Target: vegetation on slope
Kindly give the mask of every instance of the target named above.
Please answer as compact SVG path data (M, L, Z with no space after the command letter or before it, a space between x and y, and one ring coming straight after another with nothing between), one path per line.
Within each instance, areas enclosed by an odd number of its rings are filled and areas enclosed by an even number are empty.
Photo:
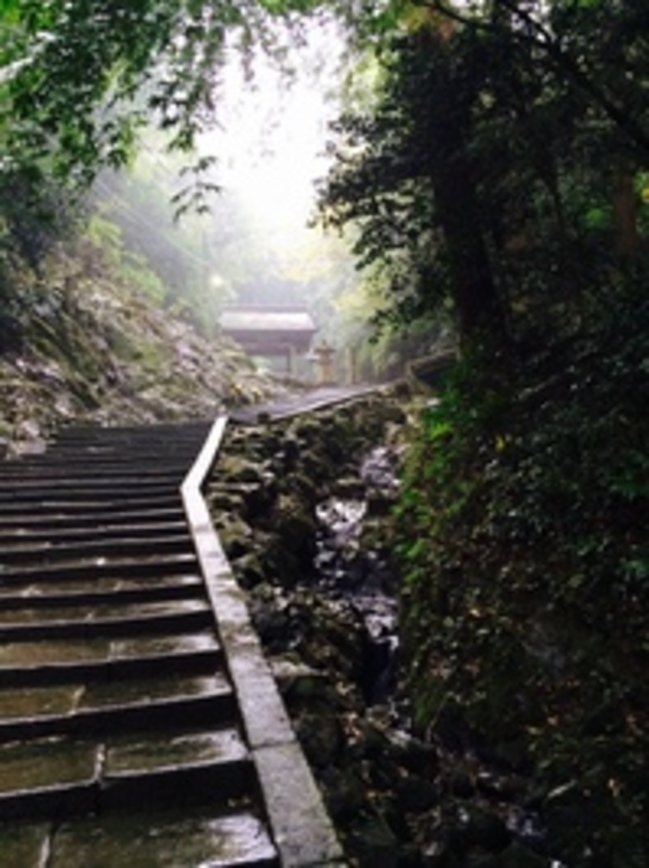
M385 316L406 324L451 309L463 359L436 409L427 412L413 442L398 520L403 573L404 674L421 726L502 762L533 769L549 830L551 851L567 866L643 866L648 862L644 781L648 695L641 676L647 655L647 388L649 333L646 288L649 272L646 88L649 52L646 4L495 1L462 3L389 3L394 24L381 39L379 84L372 104L352 105L339 123L335 167L321 193L324 218L332 225L357 228L356 252L365 266L387 276L390 293Z
M192 324L163 311L132 287L114 261L107 262L104 251L87 239L52 248L35 272L14 257L10 280L22 303L13 320L14 339L0 356L0 437L15 443L43 438L62 424L81 421L110 424L213 417L222 405L258 400L275 386L256 374L248 358L227 338L208 340L198 334Z
M649 654L649 553L647 533L649 514L649 418L649 307L642 284L620 298L614 310L607 305L595 327L574 341L553 344L499 369L479 351L465 359L452 376L437 406L425 410L409 460L398 516L403 585L402 605L407 677L419 725L436 734L447 730L469 733L463 747L475 747L499 762L531 770L555 854L568 866L644 866L648 857L646 767L649 700L645 675Z

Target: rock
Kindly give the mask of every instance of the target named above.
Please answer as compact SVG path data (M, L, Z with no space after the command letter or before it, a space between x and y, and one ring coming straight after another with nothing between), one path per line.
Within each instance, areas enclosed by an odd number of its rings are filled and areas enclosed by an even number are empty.
M439 801L439 791L437 786L430 781L416 775L410 774L400 780L396 788L396 795L400 808L409 813L422 813L433 807Z
M227 479L228 483L251 483L259 486L263 486L267 475L267 469L257 463L252 462L245 458L228 454L224 456L219 460L218 471L218 477L220 480Z
M301 447L298 437L289 432L282 440L276 458L280 464L281 468L284 472L290 472L294 470L299 470L298 466L301 453Z
M40 426L36 420L32 419L22 419L16 426L15 435L18 440L31 441L37 441L42 439Z
M490 771L482 771L477 775L476 782L476 786L477 790L491 798L495 798L504 801L513 801L518 798L523 796L526 784L522 777L511 774L496 774Z
M498 868L547 868L547 860L530 850L515 842L505 849L498 857Z
M329 479L335 475L336 465L325 456L314 449L309 449L308 451L304 451L301 460L301 466L305 475L313 482L321 484L324 480Z
M361 479L356 475L338 478L331 484L331 495L337 498L351 500L362 500L365 495L365 485Z
M346 590L323 594L314 574L315 547L322 532L316 520L315 504L365 498L366 484L359 474L361 449L370 451L384 425L381 401L368 401L362 410L351 406L266 428L250 428L226 448L229 492L234 484L244 521L252 528L252 538L233 566L248 591L252 619L266 648L296 732L315 771L333 819L348 844L350 859L360 865L419 865L414 842L406 853L403 842L410 838L410 818L421 819L438 809L437 758L434 749L403 733L394 736L388 708L368 722L363 720L366 699L362 690L369 637L379 645L386 637L373 631L363 609L344 597ZM357 535L334 551L328 570L342 572L349 583L361 584L364 593L380 595L383 579L370 589L367 576L375 574L378 562ZM375 542L385 544L385 505L374 520ZM376 500L387 500L379 487L374 488ZM252 465L255 478L247 478Z
M275 476L270 471L264 471L262 482L236 484L235 489L243 504L245 521L253 522L268 514L274 505L278 493Z
M215 520L215 526L218 532L221 543L228 557L234 559L249 553L253 543L253 532L249 525L238 515L231 513L221 513Z
M328 810L334 820L340 823L353 819L366 804L366 797L365 786L362 780L351 770L343 770L333 767L322 769L320 776L320 783L323 789Z
M237 558L230 561L235 577L242 588L249 590L262 583L266 577L266 571L258 554L254 552L246 552Z
M210 509L214 517L224 512L242 515L244 511L244 502L241 495L233 492L226 486L210 486L207 498ZM214 518L215 522L219 519Z
M288 552L302 564L306 566L311 566L315 552L316 521L314 510L305 500L292 494L280 494L274 505L270 521L271 525L279 540L281 549Z
M464 825L463 834L468 844L480 847L491 852L500 852L510 844L512 836L505 823L501 817L494 813L473 805L466 807L468 817Z
M394 495L370 489L367 494L367 513L370 518L384 518L388 516L393 508L395 503Z
M449 790L453 795L462 799L470 799L476 794L476 788L470 775L460 770L456 773L452 775L449 781Z
M325 768L331 765L338 757L344 743L344 737L340 721L336 715L327 712L316 714L301 714L295 723L296 733L310 763L315 767Z
M331 693L330 681L326 674L303 663L286 657L273 658L271 663L273 674L286 701L290 703L302 703L325 698Z
M360 865L376 868L397 868L400 863L400 843L388 824L380 817L370 817L360 821L354 825L351 837L352 847Z
M252 605L251 610L251 615L254 626L261 640L271 652L283 651L289 643L290 631L290 619L285 611L279 611L266 606Z
M40 438L36 438L32 440L19 440L14 442L10 450L12 454L25 457L43 454L46 450L47 445L45 440Z

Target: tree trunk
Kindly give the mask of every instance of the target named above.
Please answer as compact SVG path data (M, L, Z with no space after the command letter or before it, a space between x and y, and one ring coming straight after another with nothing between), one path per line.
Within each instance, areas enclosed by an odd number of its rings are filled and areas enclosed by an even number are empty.
M470 126L470 103L462 93L461 86L454 78L446 47L441 39L427 32L425 50L435 52L437 56L436 77L430 97L434 105L428 136L429 173L431 178L437 215L446 242L461 340L466 341L481 331L498 345L503 346L507 341L502 306L495 285L480 218L479 205L472 165L467 150Z
M622 260L633 260L638 256L640 249L640 238L637 225L637 201L633 183L633 175L629 170L621 167L617 170L614 181L613 200L613 214L615 237L615 252Z

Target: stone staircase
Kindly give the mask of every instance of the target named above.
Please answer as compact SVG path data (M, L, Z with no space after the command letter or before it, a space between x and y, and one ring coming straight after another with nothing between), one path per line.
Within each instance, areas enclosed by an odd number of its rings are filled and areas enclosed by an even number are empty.
M126 866L298 866L340 864L340 852L267 671L200 498L200 485L187 476L212 429L208 423L138 428L69 430L43 454L0 463L0 865L10 868L122 868ZM202 475L214 458L203 457Z

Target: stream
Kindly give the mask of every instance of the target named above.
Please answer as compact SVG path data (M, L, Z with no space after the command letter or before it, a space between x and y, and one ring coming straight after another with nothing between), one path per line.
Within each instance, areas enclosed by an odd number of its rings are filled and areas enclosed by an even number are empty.
M390 587L390 565L375 551L362 546L362 536L371 500L389 505L398 488L396 473L397 456L394 450L381 446L371 451L362 462L359 470L364 496L342 497L334 494L316 506L316 514L319 525L315 563L318 588L332 599L345 599L362 619L367 637L362 688L366 703L370 705L389 703L393 688L398 649L398 602Z
M365 626L366 642L362 689L370 718L377 712L395 739L411 739L412 726L408 710L396 695L396 675L399 647L397 590L388 559L372 548L372 542L363 538L367 521L375 522L388 512L398 489L397 470L399 456L396 450L381 445L368 453L360 465L358 487L344 483L341 493L336 492L318 504L316 510L319 527L315 560L316 583L321 593L333 600L343 600L350 604ZM526 780L520 773L494 767L469 745L459 753L434 739L440 763L437 785L440 797L449 803L439 811L450 828L441 837L465 836L470 846L477 840L484 851L491 851L494 840L500 838L505 849L514 851L514 862L484 861L485 865L537 866L545 868L569 868L545 853L545 831L541 818L524 797ZM445 865L446 845L440 845L440 823L438 815L432 812L423 821L417 835L423 839L413 864Z

